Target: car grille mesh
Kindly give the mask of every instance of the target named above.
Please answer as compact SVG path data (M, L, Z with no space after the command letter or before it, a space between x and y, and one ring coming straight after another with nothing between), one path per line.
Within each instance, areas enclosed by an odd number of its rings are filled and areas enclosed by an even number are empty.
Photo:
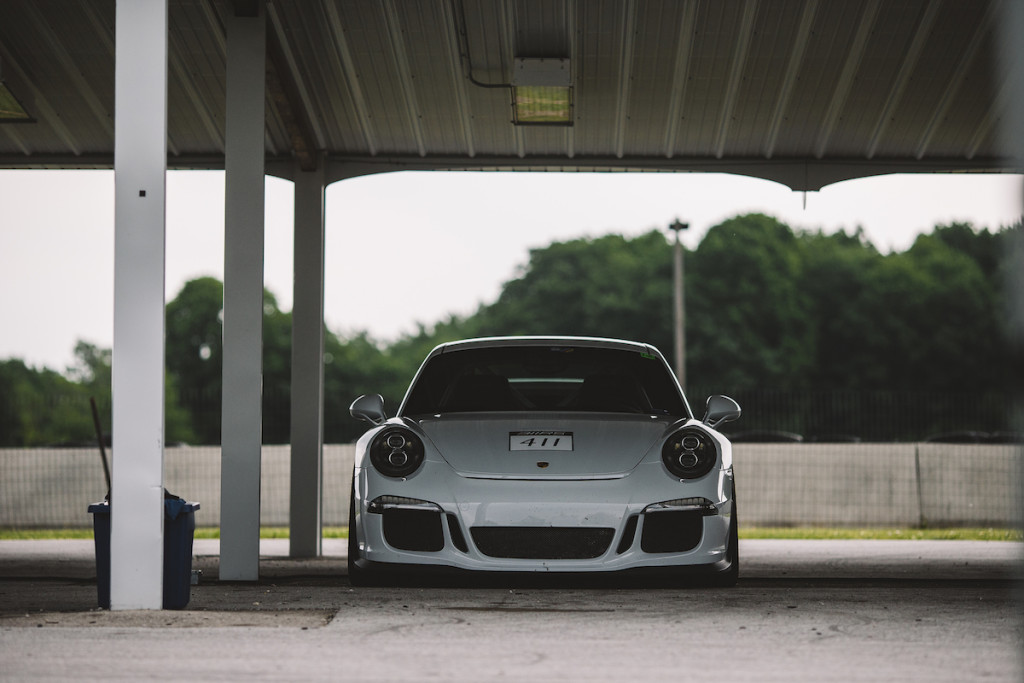
M483 554L499 558L532 559L591 559L603 555L609 548L615 529L605 528L530 527L473 527L471 533L474 543Z

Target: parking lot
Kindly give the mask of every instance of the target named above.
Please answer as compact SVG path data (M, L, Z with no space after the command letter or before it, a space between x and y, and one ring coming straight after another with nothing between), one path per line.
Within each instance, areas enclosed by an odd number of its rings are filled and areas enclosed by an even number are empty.
M458 585L352 589L344 575L344 541L326 541L324 558L303 561L286 559L287 541L263 541L260 583L216 581L216 541L197 541L194 566L204 572L185 611L113 612L97 610L92 549L89 541L6 541L0 544L0 679L5 680L466 680L692 680L712 678L765 681L907 681L1022 680L1020 594L1021 543L934 541L742 541L743 567L738 587L727 589L640 585L630 582L537 581L477 586Z

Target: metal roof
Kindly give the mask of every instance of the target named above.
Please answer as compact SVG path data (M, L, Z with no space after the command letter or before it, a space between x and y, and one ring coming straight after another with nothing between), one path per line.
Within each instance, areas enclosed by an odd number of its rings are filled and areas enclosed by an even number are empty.
M272 0L266 3L268 36L266 147L268 170L287 176L296 161L307 168L326 158L330 177L400 169L656 170L733 172L776 180L796 189L814 189L842 179L896 171L1020 170L1001 150L996 129L1006 110L1004 70L997 68L996 36L1003 4L996 0ZM0 77L34 120L26 123L0 122L0 168L109 168L113 166L115 0L5 0L0 3ZM168 159L169 168L222 168L224 155L226 43L223 17L254 4L254 0L170 0ZM514 125L511 93L514 59L568 59L572 85L571 125Z

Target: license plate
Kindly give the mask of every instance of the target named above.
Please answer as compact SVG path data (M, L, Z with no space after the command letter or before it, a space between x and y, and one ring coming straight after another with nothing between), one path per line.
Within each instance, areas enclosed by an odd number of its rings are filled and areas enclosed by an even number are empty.
M573 434L569 432L543 431L527 431L525 432L514 432L509 434L509 451L573 451Z

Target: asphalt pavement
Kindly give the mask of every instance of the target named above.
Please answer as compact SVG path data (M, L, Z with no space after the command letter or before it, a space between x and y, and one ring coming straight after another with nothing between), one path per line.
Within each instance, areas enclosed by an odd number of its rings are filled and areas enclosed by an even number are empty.
M217 541L196 540L193 568L203 571L186 610L108 612L97 608L92 541L0 541L0 681L69 680L354 680L377 681L448 680L704 680L711 678L757 681L1024 681L1020 580L1024 543L952 541L743 541L740 583L731 589L570 581L353 589L345 576L345 541L328 539L321 559L288 559L286 540L261 542L261 580L255 583L217 580Z

